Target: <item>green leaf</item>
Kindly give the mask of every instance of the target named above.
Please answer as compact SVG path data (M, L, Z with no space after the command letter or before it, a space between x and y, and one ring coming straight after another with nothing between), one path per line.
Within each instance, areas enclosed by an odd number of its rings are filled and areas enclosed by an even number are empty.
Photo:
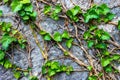
M30 0L21 0L20 3L25 4L30 3Z
M42 30L38 33L42 35L43 35L47 34L47 32Z
M56 72L54 70L50 69L48 71L48 76L50 76L50 77L56 74Z
M44 35L44 40L49 41L51 40L51 37L49 33L45 34L47 35Z
M47 70L45 66L42 66L42 74L46 74L47 72Z
M110 40L110 36L109 33L104 31L105 32L101 35L101 39L104 40Z
M65 51L64 54L66 56L70 55L69 54L68 51Z
M70 37L69 33L66 31L64 31L62 35L62 39L63 38L69 39Z
M17 80L18 79L21 77L21 73L17 71L14 72L14 76Z
M55 32L53 36L53 39L58 42L61 42L62 41L62 37L60 33L59 32Z
M104 43L100 43L96 45L95 44L95 48L102 49L106 49L107 47L108 46Z
M102 5L98 6L96 12L101 15L103 15L101 14L105 15L110 12L110 8L105 4L100 4Z
M83 15L85 23L87 23L91 20L94 19L98 19L99 17L99 15L94 11L96 10L87 10L89 11L84 14Z
M13 12L17 12L21 10L23 6L24 5L20 3L19 0L13 0L10 6L11 6L11 8Z
M112 20L115 16L114 14L110 13L109 12L105 18L103 18L104 23L105 22L107 22Z
M75 6L75 7L67 11L66 15L67 14L68 17L69 15L70 19L76 22L80 21L79 20L78 16L76 16L80 13L82 13L82 12L79 6Z
M59 63L55 61L51 62L51 69L59 69Z
M7 69L12 67L12 63L8 60L5 60L4 67Z
M108 58L102 58L101 60L101 64L104 68L105 67L110 64L111 60Z
M88 43L87 44L88 48L90 48L94 45L94 41L90 40L86 42Z
M72 46L73 39L72 38L66 41L66 46L69 48L73 47Z
M48 5L45 5L44 8L44 12L43 10L44 14L48 14L51 10L52 7Z
M30 17L33 19L31 20L35 20L37 16L37 12L35 11L33 11L30 15Z
M102 51L103 55L109 55L111 53L107 50L104 50Z
M86 40L92 36L90 33L90 31L86 31L83 36L85 40Z
M31 3L30 5L26 6L25 6L24 10L30 12L34 11L33 10L33 7Z
M2 43L2 48L5 50L7 50L11 43L16 41L16 38L8 36L9 35L6 35L2 36L2 40L1 38L0 41L1 45Z
M2 25L2 31L6 32L10 32L10 30L11 26L12 26L10 22L7 23L3 22Z
M120 19L118 22L118 30L120 30Z
M3 11L1 9L0 12L0 17L3 15Z
M61 67L61 71L66 71L67 70L67 66L63 65Z
M50 17L55 20L58 20L59 18L58 14L54 13L52 13Z
M25 17L25 11L19 11L19 13L18 11L19 15L23 17L24 15Z
M90 77L89 75L88 80L97 80L97 76L93 75L91 76Z
M25 21L29 20L29 16L26 15L21 18Z
M75 7L67 11L67 15L70 16L70 15L75 16L79 13L81 13L81 10L79 6L75 6Z
M69 75L71 75L69 74L73 71L73 67L72 66L68 66L67 69L66 74Z
M6 3L10 0L3 0L4 3Z
M87 69L90 71L93 69L92 66L88 66Z
M113 71L113 70L112 66L108 65L109 66L104 67L105 72L109 72L109 73Z
M119 60L120 59L120 55L119 54L116 54L112 55L111 59L112 57L112 60Z
M96 29L98 27L93 25L89 27L89 30L92 31Z
M54 11L53 9L53 13L59 14L57 13L61 12L62 9L60 5L56 5Z
M35 76L30 76L29 80L40 80Z
M20 47L23 49L27 46L25 45L27 41L23 39L19 39L18 42Z
M5 54L1 49L0 51L0 61L4 59L5 55Z

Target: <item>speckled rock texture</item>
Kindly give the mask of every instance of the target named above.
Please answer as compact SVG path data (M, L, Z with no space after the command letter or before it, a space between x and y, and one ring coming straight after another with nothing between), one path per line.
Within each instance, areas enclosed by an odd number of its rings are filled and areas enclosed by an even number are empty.
M35 49L31 52L31 58L33 67L32 68L32 74L40 78L41 74L41 68L44 62L44 60L41 52L39 48L36 43L32 33L29 25L25 25L22 21L20 22L18 21L21 21L17 18L16 17L17 14L12 12L8 5L0 5L0 10L4 11L3 12L3 15L5 15L5 17L0 18L0 21L11 22L14 26L14 28L18 29L27 39L30 43L31 47ZM50 60L55 59L61 63L62 64L69 65L73 66L73 68L78 70L82 70L82 69L79 65L69 58L61 59L57 58L59 57L63 57L64 56L63 52L57 47L58 46L52 45L47 46L49 47L48 55ZM47 30L48 32L52 34L56 31L63 32L63 30L64 20L62 19L58 20L60 21L55 21L51 19L46 17L43 15L42 17L43 19L40 24L41 25L43 29ZM27 69L28 65L28 54L25 50L21 50L15 49L13 50L14 58L14 64L15 64L23 69ZM89 72L84 71L82 72L72 72L72 74L68 75L67 75L64 73L60 73L55 76L54 76L53 80L87 80L89 73ZM95 4L99 4L106 3L111 9L111 10L116 16L113 21L116 22L119 20L120 20L120 7L116 7L119 5L120 5L120 0L93 0L94 5ZM75 4L80 6L83 10L87 10L90 6L91 4L91 0L53 0L57 3L63 3L66 7L68 9L73 7L74 5ZM118 31L114 25L106 24L103 24L99 25L99 28L103 28L104 30L108 32L112 35L113 35L116 41L120 44L120 31ZM72 47L70 50L72 53L85 63L89 63L88 62L85 57L85 55L83 51L80 47L76 46L72 46ZM17 80L13 77L13 73L11 70L7 70L0 66L0 80ZM41 35L37 35L37 37L39 41L42 48L44 49L44 42ZM72 30L70 31L74 30L74 28L70 23L68 27ZM26 77L21 77L20 80L30 80ZM120 80L120 76L116 74L117 80ZM41 80L46 80L44 76L42 76ZM120 65L118 65L118 69L120 70ZM91 54L92 56L92 53L93 52L89 51ZM18 24L19 22L19 26ZM51 44L50 42L49 44ZM58 27L59 26L61 27ZM64 44L63 45L64 47Z

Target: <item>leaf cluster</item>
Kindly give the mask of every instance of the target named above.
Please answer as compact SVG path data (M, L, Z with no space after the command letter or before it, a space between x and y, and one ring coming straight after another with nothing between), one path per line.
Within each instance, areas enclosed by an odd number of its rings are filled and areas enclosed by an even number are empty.
M33 10L33 7L30 1L31 0L13 0L10 5L13 12L18 12L18 13L21 17L23 21L27 22L31 20L34 21L35 20L37 16L37 12Z
M63 72L67 72L65 73L69 75L72 70L73 72L73 68L70 66L60 65L59 62L55 61L47 61L42 67L42 74L45 75L45 74L49 76L47 77L51 77L58 73Z
M57 20L59 19L59 15L58 17L59 14L62 10L61 6L58 4L54 7L50 7L52 6L46 5L44 7L44 11L43 11L45 15L49 15L52 19Z
M66 46L69 48L71 48L73 40L73 37L72 39L67 31L64 31L62 34L58 32L55 32L53 35L53 37L48 33L44 31L40 31L40 34L43 36L44 40L49 41L53 40L54 41L59 42L63 42L63 40L66 40Z
M109 8L106 4L102 4L98 6L96 5L95 5L91 8L86 11L87 12L83 14L84 19L85 23L87 23L91 21L92 20L96 20L94 21L101 22L102 21L107 22L113 19L115 15L109 11L111 10Z

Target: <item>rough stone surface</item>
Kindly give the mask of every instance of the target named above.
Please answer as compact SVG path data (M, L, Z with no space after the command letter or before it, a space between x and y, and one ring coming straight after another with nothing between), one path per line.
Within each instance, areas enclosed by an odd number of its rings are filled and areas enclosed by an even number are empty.
M32 65L33 64L32 70L32 74L36 76L40 77L41 69L42 66L44 62L44 60L43 58L40 50L36 43L31 31L29 25L26 25L21 22L20 25L17 25L17 22L14 20L17 18L13 17L17 14L11 12L10 8L9 7L5 5L1 5L0 8L0 10L2 10L4 14L2 15L8 15L8 16L0 18L0 21L11 22L15 27L13 28L18 28L26 37L32 47L32 48L36 48L31 52ZM50 48L48 54L49 55L49 59L55 59L61 63L61 64L64 63L65 65L69 65L73 66L74 69L77 69L82 70L82 69L78 64L74 62L70 59L69 58L65 59L59 59L59 57L63 57L63 53L58 47L54 46L53 46L51 47ZM43 20L40 24L43 28L44 29L48 31L48 32L52 34L56 31L63 32L63 30L64 20L54 21L53 20L49 18L43 17ZM90 73L86 72L73 72L72 74L68 75L67 75L64 73L56 74L58 75L54 76L53 80L87 80L88 74ZM15 49L13 55L14 53L14 63L18 66L24 69L26 69L28 66L28 53L23 50L19 50ZM73 3L80 6L81 8L85 10L89 8L90 6L90 0L72 0L72 3L71 0L58 0L58 3L62 2L63 3L64 3L67 8L68 9L74 6ZM107 31L112 35L114 36L116 41L119 43L120 43L120 33L116 28L115 26L106 24L101 24L103 25L99 25L99 28L102 28ZM13 77L13 73L9 70L4 69L1 65L0 67L0 80L17 80ZM71 52L81 60L86 63L88 63L88 62L84 56L84 52L78 47L77 46L73 46L70 50ZM97 4L105 3L109 5L111 8L120 4L120 0L94 0L94 3ZM120 8L118 7L114 8L111 11L117 15L114 20L115 21L116 21L120 20ZM37 35L37 37L40 43L42 48L44 49L43 40L41 36L39 35ZM24 77L23 77L19 80L28 80L28 78ZM71 30L75 30L74 29L72 25L69 25L69 27ZM118 74L117 76L118 80L120 80L120 76ZM46 80L45 77L42 77L42 80ZM120 69L120 65L118 65L118 69ZM90 53L92 54L91 50ZM10 15L12 16L9 16Z

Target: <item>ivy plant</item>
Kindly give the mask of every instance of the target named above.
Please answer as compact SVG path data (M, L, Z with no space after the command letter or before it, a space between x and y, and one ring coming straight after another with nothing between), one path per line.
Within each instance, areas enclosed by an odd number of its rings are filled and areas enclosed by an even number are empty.
M69 75L71 71L72 73L73 69L71 66L60 65L59 62L55 61L47 61L42 67L42 74L45 75L46 74L49 78L53 76L58 73L63 72L67 72L65 73Z
M27 22L31 20L34 21L35 20L37 16L37 12L33 10L33 5L32 5L30 0L20 0L22 1L18 0L13 0L10 5L13 12L18 12L18 13L21 17L24 22Z
M58 32L55 32L53 35L53 37L48 33L46 31L42 31L41 29L40 34L43 36L44 40L49 41L54 40L52 41L61 42L64 40L66 40L66 43L65 43L68 48L71 48L72 46L73 39L67 31L65 30L62 34Z
M44 11L43 11L45 15L49 15L52 19L57 20L59 19L59 14L62 10L61 6L58 4L54 7L47 5L44 6Z

